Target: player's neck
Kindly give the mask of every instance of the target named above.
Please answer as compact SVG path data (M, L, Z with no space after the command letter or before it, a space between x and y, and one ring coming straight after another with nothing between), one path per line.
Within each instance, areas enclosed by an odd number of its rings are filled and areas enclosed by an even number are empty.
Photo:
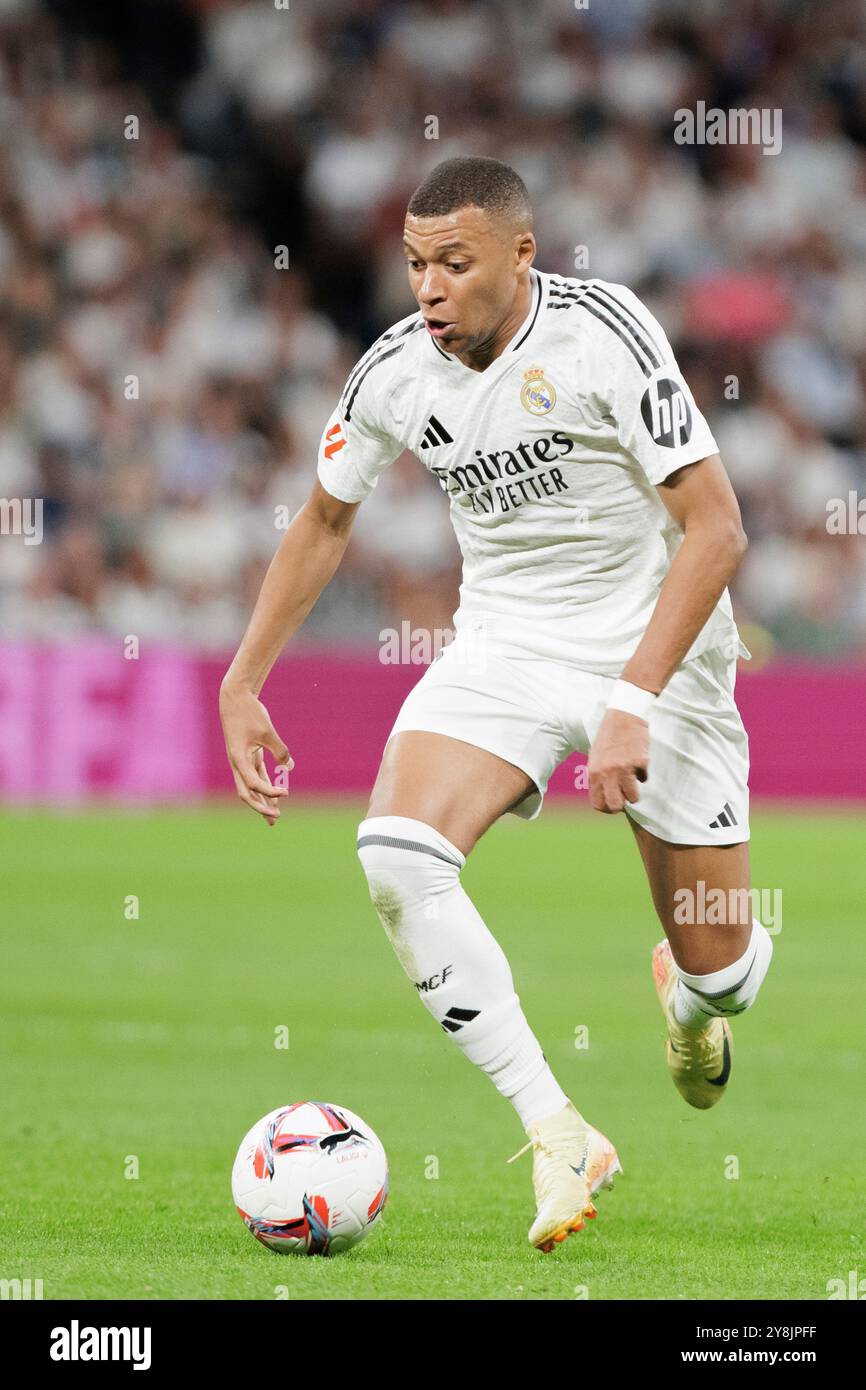
M507 316L487 341L468 352L454 354L468 368L481 372L503 353L528 316L532 304L533 294L533 283L531 275L527 275L522 280L518 288L513 305Z

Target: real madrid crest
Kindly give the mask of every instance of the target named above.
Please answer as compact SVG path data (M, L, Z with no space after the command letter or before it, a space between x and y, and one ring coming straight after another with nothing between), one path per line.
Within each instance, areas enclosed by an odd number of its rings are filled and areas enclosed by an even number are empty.
M553 386L545 377L543 368L533 367L524 373L524 384L520 393L520 400L525 409L536 416L542 416L548 414L553 408L556 402L556 391Z

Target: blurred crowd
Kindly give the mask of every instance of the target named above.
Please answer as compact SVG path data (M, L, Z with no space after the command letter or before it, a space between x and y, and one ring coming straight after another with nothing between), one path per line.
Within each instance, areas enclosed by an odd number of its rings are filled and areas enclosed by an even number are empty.
M62 638L105 632L229 649L239 636L286 518L302 504L314 477L318 438L353 363L379 332L413 308L400 251L403 210L413 189L432 165L453 154L493 154L519 169L534 199L541 268L629 283L662 321L714 431L740 499L751 543L733 591L740 624L783 652L866 657L866 536L828 532L828 501L866 493L866 36L859 0L593 0L583 9L566 0L327 0L160 0L118 8L73 0L0 0L0 498L44 498L43 544L0 536L0 636ZM383 626L448 627L460 572L443 493L409 454L391 468L360 512L345 563L307 622L307 640L374 642ZM675 113L704 101L708 107L782 110L782 151L766 155L759 144L678 144Z

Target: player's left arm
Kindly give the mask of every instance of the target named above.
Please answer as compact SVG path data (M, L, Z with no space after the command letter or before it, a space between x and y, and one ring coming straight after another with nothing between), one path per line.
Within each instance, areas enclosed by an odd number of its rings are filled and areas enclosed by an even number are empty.
M661 586L655 609L640 642L622 672L621 679L654 695L659 694L684 658L735 573L747 545L737 500L718 453L677 469L656 486L659 496L685 536ZM649 756L649 726L645 719L621 709L607 709L592 746L589 763L589 798L594 809L610 813L622 810L625 803L638 801L637 783L646 779Z
M713 611L735 573L748 543L742 524L738 502L718 453L681 468L656 486L659 496L685 536L661 587L655 609L641 641L623 671L622 678L657 695L672 676Z
M718 454L715 439L681 371L662 325L630 289L596 280L591 297L595 316L587 367L594 387L589 400L598 412L599 426L613 427L624 454L636 464L683 532L682 540L660 588L653 615L614 688L589 754L590 803L599 811L616 812L638 799L637 783L646 780L649 758L649 713L655 699L681 663L706 622L735 571L746 545L736 498Z

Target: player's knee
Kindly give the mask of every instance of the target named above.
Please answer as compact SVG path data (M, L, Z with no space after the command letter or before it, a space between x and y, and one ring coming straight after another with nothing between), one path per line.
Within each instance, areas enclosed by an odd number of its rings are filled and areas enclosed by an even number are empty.
M677 973L690 992L697 997L701 1008L708 1014L729 1017L744 1012L753 1005L770 965L773 948L772 939L764 926L754 918L749 945L741 958L711 975L692 975L675 966Z
M391 931L397 929L405 912L420 907L432 918L436 913L434 905L439 895L454 888L465 860L461 852L432 827L410 818L387 816L366 819L358 827L358 856L365 873L372 901L384 925Z

